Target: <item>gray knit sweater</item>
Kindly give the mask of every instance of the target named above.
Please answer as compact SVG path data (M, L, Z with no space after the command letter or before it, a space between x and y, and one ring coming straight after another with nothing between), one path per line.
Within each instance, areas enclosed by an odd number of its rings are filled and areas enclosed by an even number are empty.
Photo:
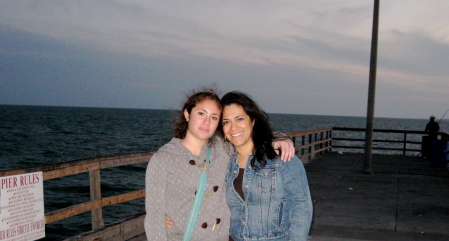
M148 165L146 173L146 195L145 204L146 208L145 229L148 240L178 241L182 239L185 227L193 202L199 178L203 169L199 165L204 164L206 157L206 145L202 150L199 157L194 155L180 143L181 139L173 138L170 142L163 146L153 156ZM202 240L213 241L227 241L229 236L230 212L225 200L225 178L230 158L229 154L220 138L216 138L216 142L211 148L211 164L207 166L207 184L196 223L191 237L192 241ZM166 229L165 217L166 215L172 219L174 226Z

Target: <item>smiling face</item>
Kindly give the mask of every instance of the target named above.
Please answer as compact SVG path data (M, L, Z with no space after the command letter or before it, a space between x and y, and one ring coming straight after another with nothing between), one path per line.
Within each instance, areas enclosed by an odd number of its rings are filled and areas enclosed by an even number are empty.
M186 134L186 139L194 139L202 141L207 141L215 132L219 123L221 110L218 103L215 100L205 99L200 102L192 109L190 114L184 109L184 115L188 122L188 128Z
M254 122L250 118L245 112L242 106L237 104L231 104L224 107L223 112L223 118L222 123L225 136L235 147L239 153L252 153L254 146L252 139L252 131L254 126Z

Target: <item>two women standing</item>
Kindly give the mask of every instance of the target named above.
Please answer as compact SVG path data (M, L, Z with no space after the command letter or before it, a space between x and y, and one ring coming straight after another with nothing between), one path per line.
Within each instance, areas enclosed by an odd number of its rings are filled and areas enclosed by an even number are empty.
M297 166L300 161L296 158L292 161L295 165L284 163L280 160L290 159L294 154L294 149L290 142L284 141L275 142L272 148L273 135L268 125L264 133L271 132L259 142L259 119L251 119L253 126L251 130L252 134L248 138L248 132L227 132L228 121L223 119L223 130L228 140L236 146L237 154L247 155L248 159L252 155L256 156L249 161L254 164L254 175L246 170L243 175L242 195L239 201L231 190L234 186L232 172L235 168L235 163L240 160L243 168L247 164L235 154L229 165L230 156L235 151L230 144L214 134L220 125L222 108L218 96L212 91L203 91L190 96L182 109L183 114L175 132L175 137L154 155L148 165L146 176L146 210L145 227L148 240L229 240L229 230L233 238L237 240L253 239L260 240L267 238L271 240L306 240L311 220L311 205L307 182L301 184L303 188L298 187L293 176L300 175L304 177L300 167L296 168L299 172L293 175L284 173L283 167ZM267 180L271 178L272 187L265 186L261 194L252 194L254 185L252 177L257 175L268 176ZM262 212L261 216L251 212L262 211L252 205L257 201L270 204L271 200L284 203L274 211ZM292 192L301 192L300 196L305 198L301 201L310 205L299 206L309 209L296 214L298 205L293 202L299 197ZM189 226L188 223L198 200L200 205L194 216L190 238L185 238ZM273 212L278 214L276 228L281 231L273 232L271 223ZM203 173L207 174L204 193L198 182ZM166 215L175 223L171 228L166 228ZM237 210L231 202L239 202L243 209ZM275 151L279 146L283 151L280 159ZM230 124L238 120L233 116L227 115ZM262 225L257 235L253 225ZM255 217L262 217L262 223L256 223ZM226 203L226 191L229 204L231 213ZM304 234L297 236L297 228ZM291 194L294 200L285 196ZM305 221L296 222L298 218ZM300 236L306 239L295 239ZM296 226L305 224L303 228ZM263 204L260 208L266 208Z

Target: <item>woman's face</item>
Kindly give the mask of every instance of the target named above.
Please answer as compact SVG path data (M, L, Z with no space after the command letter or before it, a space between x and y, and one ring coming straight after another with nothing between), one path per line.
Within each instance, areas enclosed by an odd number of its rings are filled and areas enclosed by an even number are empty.
M217 102L209 99L205 99L197 104L192 110L190 114L184 109L184 115L188 122L188 126L187 135L191 135L195 138L202 140L206 140L210 138L215 132L219 123L220 119L221 110Z
M248 150L252 150L254 146L252 139L252 131L254 126L254 122L250 118L245 112L242 106L237 104L230 104L232 105L225 106L223 110L223 119L222 123L225 136L237 149L244 148Z

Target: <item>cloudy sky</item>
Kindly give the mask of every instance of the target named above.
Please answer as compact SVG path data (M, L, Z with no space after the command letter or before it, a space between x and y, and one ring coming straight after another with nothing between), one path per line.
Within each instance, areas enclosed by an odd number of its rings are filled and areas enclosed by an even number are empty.
M162 1L140 0L42 0L38 1L2 0L0 4L0 104L40 105L169 109L179 108L188 90L211 86L217 87L223 93L233 90L240 90L250 94L268 113L316 114L322 115L366 116L373 9L374 0L230 0ZM449 14L449 0L395 0L380 2L380 22L375 117L426 118L432 114L441 117L449 108Z

